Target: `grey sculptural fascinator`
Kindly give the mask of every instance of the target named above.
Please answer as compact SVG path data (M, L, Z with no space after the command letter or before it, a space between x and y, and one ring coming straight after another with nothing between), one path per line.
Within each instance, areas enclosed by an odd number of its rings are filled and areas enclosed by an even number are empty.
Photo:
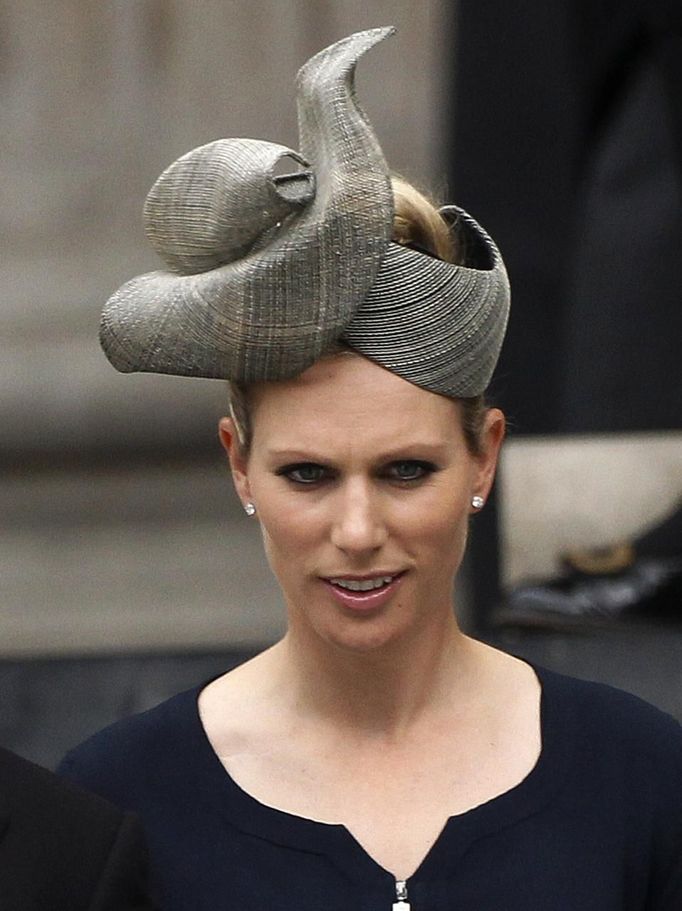
M354 96L354 70L359 57L394 31L378 28L354 34L315 55L299 71L297 81L300 152L276 144L248 139L220 139L186 154L167 169L151 189L144 208L146 234L168 268L127 281L107 302L102 317L100 340L111 363L122 372L140 371L228 379L244 383L296 376L340 341L416 385L449 396L474 396L483 391L490 380L503 339L509 307L509 289L504 265L495 244L473 219L455 206L441 210L455 233L464 263L456 266L392 241L393 199L388 168L373 130ZM277 167L287 157L300 165L295 173L276 177Z

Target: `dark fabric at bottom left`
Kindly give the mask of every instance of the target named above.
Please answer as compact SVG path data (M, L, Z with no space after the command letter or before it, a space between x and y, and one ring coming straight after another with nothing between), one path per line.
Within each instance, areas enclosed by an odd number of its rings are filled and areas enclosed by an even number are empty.
M152 905L145 895L146 853L141 829L133 815L122 812L104 800L59 779L52 773L0 748L0 911L151 911Z

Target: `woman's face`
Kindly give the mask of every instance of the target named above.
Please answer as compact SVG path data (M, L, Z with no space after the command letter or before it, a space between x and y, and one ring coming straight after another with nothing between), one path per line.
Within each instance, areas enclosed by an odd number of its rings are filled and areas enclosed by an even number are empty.
M314 636L350 649L372 649L452 616L452 585L464 551L472 495L487 497L504 428L504 418L495 408L488 412L483 433L483 455L475 457L466 449L459 402L422 390L362 357L350 354L324 359L292 381L259 384L251 390L252 445L247 458L240 452L231 419L221 420L221 438L229 454L239 497L256 505L268 559L285 595L291 631Z

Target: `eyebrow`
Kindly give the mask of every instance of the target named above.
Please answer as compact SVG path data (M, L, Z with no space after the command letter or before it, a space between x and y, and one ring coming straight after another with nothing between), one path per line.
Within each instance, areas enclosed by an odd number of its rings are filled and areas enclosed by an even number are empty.
M440 443L414 441L382 452L376 460L378 463L405 460L428 459L438 460L444 458L444 445ZM324 464L331 464L335 461L327 455L313 450L272 448L267 450L267 455L270 460L281 462L301 463L306 462Z

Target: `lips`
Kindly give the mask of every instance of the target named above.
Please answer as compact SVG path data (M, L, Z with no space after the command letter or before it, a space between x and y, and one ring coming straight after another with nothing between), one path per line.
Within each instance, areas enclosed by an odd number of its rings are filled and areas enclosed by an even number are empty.
M365 592L379 589L391 583L398 573L366 578L335 578L327 580L332 584L346 590L357 592Z
M404 572L374 574L370 576L343 576L326 578L322 580L338 603L349 609L356 611L367 611L381 607L392 597L403 578Z

